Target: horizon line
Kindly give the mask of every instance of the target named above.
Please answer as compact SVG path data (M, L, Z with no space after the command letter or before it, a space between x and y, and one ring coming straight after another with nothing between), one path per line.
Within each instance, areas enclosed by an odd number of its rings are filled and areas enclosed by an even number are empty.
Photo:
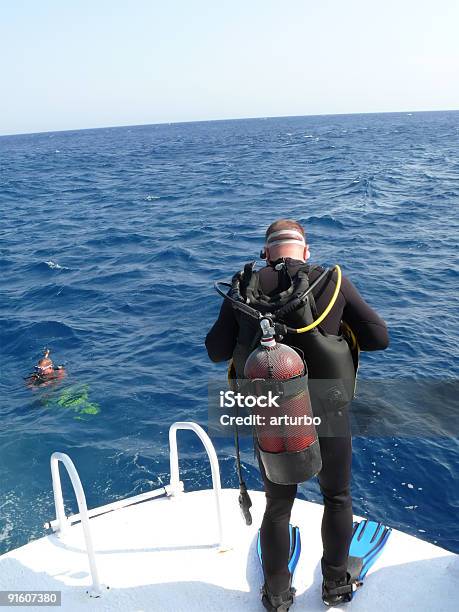
M387 111L370 111L347 113L316 113L304 115L277 115L267 116L263 115L248 117L235 117L212 119L203 119L176 121L162 121L151 123L127 124L90 127L70 128L54 130L44 130L33 132L19 132L4 134L0 134L0 138L7 137L71 132L88 131L110 129L132 128L163 125L174 125L198 123L208 123L230 121L238 121L280 119L310 117L325 117L363 115L403 114L459 112L459 109L438 109L436 110L409 110Z

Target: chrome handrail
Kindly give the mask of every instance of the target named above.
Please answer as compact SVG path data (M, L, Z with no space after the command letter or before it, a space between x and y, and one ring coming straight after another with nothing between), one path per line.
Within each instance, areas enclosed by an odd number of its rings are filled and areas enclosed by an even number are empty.
M218 460L212 441L202 427L193 422L176 422L171 425L169 431L170 457L170 484L154 490L92 509L88 510L83 487L74 463L66 453L54 452L51 456L51 470L56 516L55 520L48 522L45 526L50 527L62 537L73 523L81 521L92 580L92 585L89 594L93 597L100 597L102 593L102 587L99 579L89 520L90 516L95 516L163 495L172 496L179 496L183 491L183 483L180 479L178 458L177 435L177 430L191 430L200 438L207 453L210 462L218 525L219 551L228 550L225 545L221 498L221 484ZM77 501L79 513L68 517L65 512L59 468L59 462L65 466L71 481Z
M56 512L56 518L58 522L58 531L62 536L68 528L68 520L65 513L59 469L59 461L64 465L70 478L76 497L81 520L92 581L92 587L88 594L93 597L100 597L102 593L101 585L99 579L89 523L88 509L84 492L78 473L72 461L68 455L58 452L51 454L51 467L53 490Z
M214 492L218 526L219 550L221 551L226 550L224 531L221 508L221 484L218 460L213 444L209 437L202 427L193 422L183 421L185 422L176 422L172 424L169 430L170 460L170 488L173 495L183 489L183 484L180 480L179 475L178 452L177 447L177 430L191 430L201 439L208 456L210 462L213 488Z

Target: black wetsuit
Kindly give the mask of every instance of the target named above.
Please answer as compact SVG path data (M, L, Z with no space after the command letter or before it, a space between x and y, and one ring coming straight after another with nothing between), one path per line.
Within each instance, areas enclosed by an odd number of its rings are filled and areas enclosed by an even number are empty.
M324 512L322 524L323 557L322 566L323 576L331 580L343 578L346 574L348 552L352 533L352 501L350 492L352 449L350 426L347 422L348 435L337 437L320 437L320 444L323 467L318 477L324 503ZM264 571L270 591L277 593L286 589L290 579L286 561L288 557L289 543L288 527L291 510L297 491L297 485L277 485L268 480L259 461L265 489L267 504L261 528L261 541ZM363 299L349 279L343 276L339 295L331 311L320 326L329 334L338 334L341 320L349 324L355 334L361 350L368 351L386 349L389 343L386 324ZM224 300L217 320L207 335L205 344L210 358L214 363L231 359L238 335L238 324L229 300ZM313 291L318 313L322 313L330 301L336 282L325 279ZM314 268L309 275L311 284L319 276L324 268Z

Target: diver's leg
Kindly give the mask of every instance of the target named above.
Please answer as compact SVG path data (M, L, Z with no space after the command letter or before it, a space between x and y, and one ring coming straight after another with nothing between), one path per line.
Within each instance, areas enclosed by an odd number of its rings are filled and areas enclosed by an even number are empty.
M323 467L319 475L319 481L324 501L324 511L322 523L322 535L323 547L322 570L325 579L332 580L340 580L346 577L349 547L352 536L353 524L352 499L350 492L352 452L352 441L349 429L348 434L340 437L320 437L320 443Z
M262 554L264 575L269 590L274 594L278 594L289 588L290 580L290 573L288 569L288 564L290 545L289 524L291 511L297 490L297 485L279 485L268 480L261 460L259 460L260 469L263 479L266 497L266 507L260 531L260 542Z

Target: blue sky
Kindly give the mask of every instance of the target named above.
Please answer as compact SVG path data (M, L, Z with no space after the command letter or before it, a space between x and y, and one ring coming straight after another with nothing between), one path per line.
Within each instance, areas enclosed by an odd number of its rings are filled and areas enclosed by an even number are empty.
M14 0L0 3L0 134L121 125L228 118L338 113L459 109L459 0L91 0Z

